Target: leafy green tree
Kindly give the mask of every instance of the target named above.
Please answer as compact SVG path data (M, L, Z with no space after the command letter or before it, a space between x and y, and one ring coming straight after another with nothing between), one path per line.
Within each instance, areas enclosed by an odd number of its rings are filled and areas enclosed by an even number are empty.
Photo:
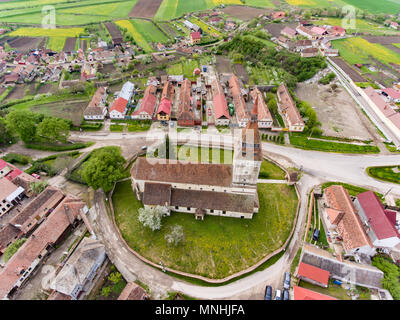
M87 161L82 165L81 174L84 181L91 187L96 190L101 187L105 192L109 192L113 187L115 182L124 176L123 172L124 170L123 166L126 161L121 154L121 149L118 147L106 147L100 149L93 153Z
M14 110L9 113L6 117L6 126L9 131L16 133L21 140L26 143L34 140L36 136L37 123L40 122L40 117L36 114L30 111L22 110Z
M122 280L122 274L119 272L113 272L108 276L108 280L114 284L116 284Z
M103 288L102 287L101 296L106 297L107 297L111 294L112 288L108 286Z
M38 194L39 194L44 191L49 184L45 181L37 181L39 182L34 182L30 183L30 187L33 193Z
M41 139L51 143L60 142L66 143L68 139L70 126L65 120L49 117L43 120L37 127L37 136Z
M6 124L6 120L4 118L0 118L0 145L5 145L10 143L13 139L12 135L7 128Z

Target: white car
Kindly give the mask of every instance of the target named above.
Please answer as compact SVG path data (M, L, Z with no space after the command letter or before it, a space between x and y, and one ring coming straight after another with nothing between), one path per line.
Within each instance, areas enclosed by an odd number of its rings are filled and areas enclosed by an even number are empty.
M282 300L282 294L281 290L277 289L279 290L276 290L275 299L273 300Z

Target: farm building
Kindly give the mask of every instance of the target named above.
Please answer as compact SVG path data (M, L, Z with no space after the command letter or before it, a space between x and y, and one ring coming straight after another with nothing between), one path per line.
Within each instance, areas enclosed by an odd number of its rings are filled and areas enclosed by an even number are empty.
M306 58L315 57L319 55L319 49L317 48L308 48L301 51L301 57Z
M295 132L301 132L305 129L305 124L296 105L291 96L286 85L283 84L279 86L277 91L278 103L278 108L279 112L284 119L289 130Z
M202 37L200 32L192 32L190 35L192 45L197 44L201 42L201 39Z
M156 107L157 100L156 93L157 89L154 85L149 85L146 89L144 93L144 97L138 102L138 106L136 111L132 114L132 118L135 119L146 120L150 120L153 118L153 114Z
M300 263L296 273L296 277L304 281L323 287L327 288L328 286L329 278L330 274L329 271L324 270L308 264L301 262Z

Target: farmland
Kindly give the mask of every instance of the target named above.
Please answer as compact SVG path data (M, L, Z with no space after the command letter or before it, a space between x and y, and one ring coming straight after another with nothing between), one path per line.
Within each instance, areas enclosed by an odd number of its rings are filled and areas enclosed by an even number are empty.
M368 21L361 19L355 19L355 29L347 28L346 26L347 33L353 33L358 32L369 33L373 35L382 35L384 34L388 35L395 34L399 34L399 32L391 28L385 27L373 22ZM343 21L341 18L324 18L317 21L313 21L314 24L319 25L326 25L324 24L341 26Z
M259 85L278 85L284 82L288 82L285 80L292 76L282 69L274 68L267 68L251 67L246 68L250 78L250 85L256 84Z
M345 0L348 4L352 5L362 10L368 11L372 13L383 13L392 14L397 13L399 12L400 4L400 0L382 0L378 1L374 0Z
M46 47L51 50L58 52L60 52L64 47L66 39L65 37L49 37L48 40Z
M168 20L179 17L189 12L200 11L211 9L222 4L229 5L244 5L240 0L198 0L194 1L182 0L164 0L161 4L155 16L155 20ZM270 0L247 0L245 5L264 7L274 7Z
M84 28L60 28L54 29L32 28L19 28L11 33L10 36L16 36L20 37L24 36L29 37L65 37L63 38L72 37L77 37L84 32Z
M145 20L136 20L120 20L115 22L119 27L127 29L128 33L133 36L133 37L136 42L144 51L148 52L152 52L153 50L149 43L159 43L157 42L165 43L168 39L152 22Z
M329 7L333 6L340 7L345 5L347 4L343 1L339 0L331 1L333 0L286 0L287 3L292 6L307 7Z
M381 45L376 43L371 43L364 39L357 37L352 38L337 40L332 42L333 47L340 50L340 54L344 60L346 60L350 64L354 64L359 63L366 64L371 63L371 57L372 57L387 65L390 65L390 63L395 63L400 64L400 54L396 53Z
M220 37L221 36L221 32L220 32L216 29L200 20L194 18L190 18L190 21L195 24L199 26L204 32L209 34L212 36L216 37Z

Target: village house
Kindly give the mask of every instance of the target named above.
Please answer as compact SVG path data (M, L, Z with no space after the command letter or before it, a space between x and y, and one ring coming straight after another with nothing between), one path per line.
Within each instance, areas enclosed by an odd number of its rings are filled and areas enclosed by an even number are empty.
M144 289L135 283L133 282L129 282L121 293L119 297L118 296L118 300L150 300L150 297Z
M214 80L211 87L212 88L213 102L214 111L215 125L220 126L228 126L230 122L230 116L227 103L225 96L224 91L221 84L218 80Z
M109 117L112 119L125 119L128 109L128 101L125 99L121 97L118 97L114 102L109 111Z
M332 27L328 29L329 34L335 37L344 37L346 34L346 29L343 28L339 26L332 26Z
M235 109L236 116L239 127L246 127L250 117L247 108L242 89L238 79L236 75L232 75L230 79L229 80L229 86Z
M152 85L149 85L146 89L144 93L144 97L138 102L138 105L136 111L132 114L132 118L134 119L147 120L151 120L153 117L154 112L156 108L157 100L156 93L157 89L158 88Z
M390 250L400 244L400 236L396 227L391 221L388 216L393 214L393 211L385 210L381 202L374 192L368 191L358 195L354 202L355 207L362 222L365 230L371 241L374 247L379 248L388 249ZM396 215L395 211L394 215Z
M329 271L324 270L314 266L307 264L303 262L300 262L296 272L296 277L303 281L316 285L326 288L328 287L329 279L330 275Z
M400 91L396 90L392 88L387 88L382 90L382 95L386 97L387 98L389 102L400 103Z
M170 120L171 110L175 95L175 88L172 83L173 82L167 81L166 81L163 89L159 106L157 112L157 119L160 121L168 121Z
M2 216L11 210L14 206L18 204L21 199L23 198L25 191L22 187L19 187L14 184L5 177L1 177L3 178L0 178L0 216Z
M107 109L105 105L107 97L107 89L104 87L99 87L96 91L87 107L84 112L84 119L87 120L104 120L106 115L107 115Z
M361 255L372 257L375 253L375 249L370 239L366 233L361 220L347 190L343 186L337 185L332 185L324 190L324 204L326 217L332 224L336 226L337 232L343 240L341 241L346 254L354 256Z
M192 94L191 85L191 80L185 79L181 84L180 92L180 96L178 108L178 112L177 121L179 126L184 126L191 127L195 125L195 116L192 104L191 92Z
M272 128L273 124L273 119L268 107L265 102L263 95L260 90L259 90L256 86L250 94L252 98L253 103L255 104L255 108L257 108L258 120L258 126L261 130L262 129Z
M311 40L298 40L295 44L294 46L296 51L299 52L313 47L312 42Z
M190 35L191 44L194 45L200 43L202 38L201 33L197 31L198 32L192 32Z
M297 34L296 30L295 30L291 28L286 26L281 32L282 35L287 37L291 39L295 38L297 35Z
M330 296L319 293L302 287L296 286L295 285L293 289L294 295L294 300L337 300L337 299Z
M319 55L319 53L320 53L318 48L308 48L301 51L301 57L306 58L315 57Z
M294 132L301 132L305 129L305 124L296 105L291 96L286 85L283 84L278 87L277 93L278 101L278 108L279 112L285 121L286 124L289 131Z
M0 272L0 299L10 299L15 293L26 281L53 249L57 245L64 239L67 233L76 223L80 218L81 210L86 206L83 202L73 197L67 196L60 204L27 240L12 257Z
M272 19L277 20L277 19L281 19L285 18L286 15L285 12L281 11L277 11L277 12L272 13Z
M70 297L74 300L78 300L82 293L86 292L87 287L89 287L106 258L105 247L100 241L88 237L84 237L61 270L56 276L54 280L51 284L50 288Z
M311 31L312 30L304 26L300 25L296 28L297 33L308 38L310 40L315 40L319 38L318 35Z

